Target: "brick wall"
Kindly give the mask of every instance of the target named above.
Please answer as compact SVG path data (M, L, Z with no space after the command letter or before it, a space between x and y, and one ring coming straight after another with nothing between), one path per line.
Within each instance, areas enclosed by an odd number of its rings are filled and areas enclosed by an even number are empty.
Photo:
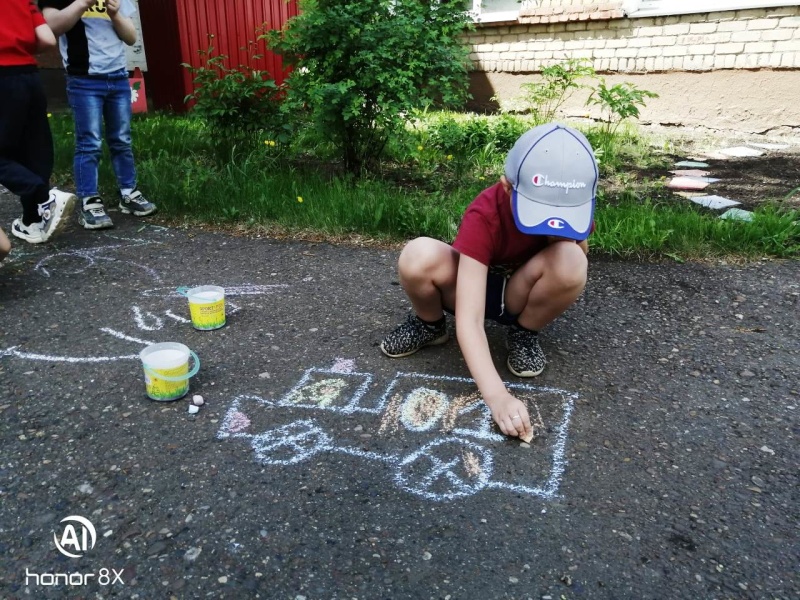
M646 18L625 18L620 2L580 0L543 0L535 6L522 7L518 22L480 25L468 38L472 48L471 58L479 72L535 73L543 67L572 58L585 58L591 61L596 71L603 73L643 73L681 71L695 72L725 69L800 69L800 6Z

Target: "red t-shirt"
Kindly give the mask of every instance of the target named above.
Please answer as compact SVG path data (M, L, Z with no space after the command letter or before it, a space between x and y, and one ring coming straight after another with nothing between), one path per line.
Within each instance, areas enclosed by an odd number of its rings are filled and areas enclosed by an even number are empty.
M547 245L547 237L522 233L516 226L512 213L510 196L504 190L500 182L483 191L470 203L464 214L456 237L452 245L458 252L470 257L487 266L499 265L516 267L526 262Z
M11 66L36 65L35 55L36 45L35 28L46 23L35 3L30 0L2 0L2 18L0 18L0 67Z

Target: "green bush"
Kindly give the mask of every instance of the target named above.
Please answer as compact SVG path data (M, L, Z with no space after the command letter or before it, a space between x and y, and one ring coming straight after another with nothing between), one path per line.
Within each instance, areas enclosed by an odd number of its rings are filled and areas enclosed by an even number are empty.
M227 139L239 137L240 132L247 134L262 130L269 136L286 142L289 136L280 108L284 93L267 71L258 70L242 65L235 68L229 66L227 55L216 54L213 45L199 52L205 62L198 68L185 63L181 65L192 74L194 90L183 101L192 103L192 112L205 121L213 132ZM253 51L256 43L250 42L248 46L254 61L262 57Z
M294 68L287 81L288 94L285 107L289 115L296 116L308 111L315 126L339 148L346 170L357 175L379 159L390 136L403 128L415 111L432 106L459 106L466 98L468 51L462 36L471 21L461 2L421 2L417 0L300 0L300 15L289 20L282 31L269 32L263 36L272 50L282 55Z

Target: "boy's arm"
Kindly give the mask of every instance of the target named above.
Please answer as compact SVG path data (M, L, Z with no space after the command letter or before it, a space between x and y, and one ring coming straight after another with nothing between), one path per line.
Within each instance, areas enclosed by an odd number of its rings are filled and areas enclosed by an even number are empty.
M56 46L57 41L55 36L47 24L43 16L39 10L35 0L30 0L29 7L36 40L36 51L41 52Z
M506 388L494 365L484 327L485 298L488 267L476 260L462 254L459 259L456 294L456 329L458 342L470 372L484 400L491 410L493 418L505 435L522 436L532 431L529 418L525 404L511 395Z
M53 32L47 24L43 24L35 27L36 45L37 52L41 52L47 50L56 46L57 40Z
M113 25L115 31L118 37L126 44L130 46L136 43L137 39L137 33L132 19L124 16L120 13L121 0L106 0L106 8Z
M70 5L60 10L56 8L46 6L41 10L44 17L55 36L60 36L73 28L80 19L87 9L94 5L96 0L74 0Z

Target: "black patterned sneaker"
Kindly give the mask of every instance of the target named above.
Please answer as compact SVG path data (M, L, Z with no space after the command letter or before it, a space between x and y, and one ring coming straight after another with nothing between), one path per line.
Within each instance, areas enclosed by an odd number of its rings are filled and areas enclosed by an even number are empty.
M105 210L104 206L100 197L94 196L83 200L82 207L79 214L79 223L86 229L91 230L109 228L113 227L113 222L107 214Z
M157 211L156 205L146 199L137 188L129 195L122 195L119 205L120 211L125 214L132 214L135 216L147 216Z
M380 346L383 353L393 358L409 356L425 346L439 345L445 343L449 338L445 319L443 318L440 325L430 325L421 320L418 316L412 313L396 329L385 337Z
M538 340L538 332L518 328L511 326L508 331L507 344L509 352L507 362L508 369L517 377L534 377L542 373L546 364L546 359Z

